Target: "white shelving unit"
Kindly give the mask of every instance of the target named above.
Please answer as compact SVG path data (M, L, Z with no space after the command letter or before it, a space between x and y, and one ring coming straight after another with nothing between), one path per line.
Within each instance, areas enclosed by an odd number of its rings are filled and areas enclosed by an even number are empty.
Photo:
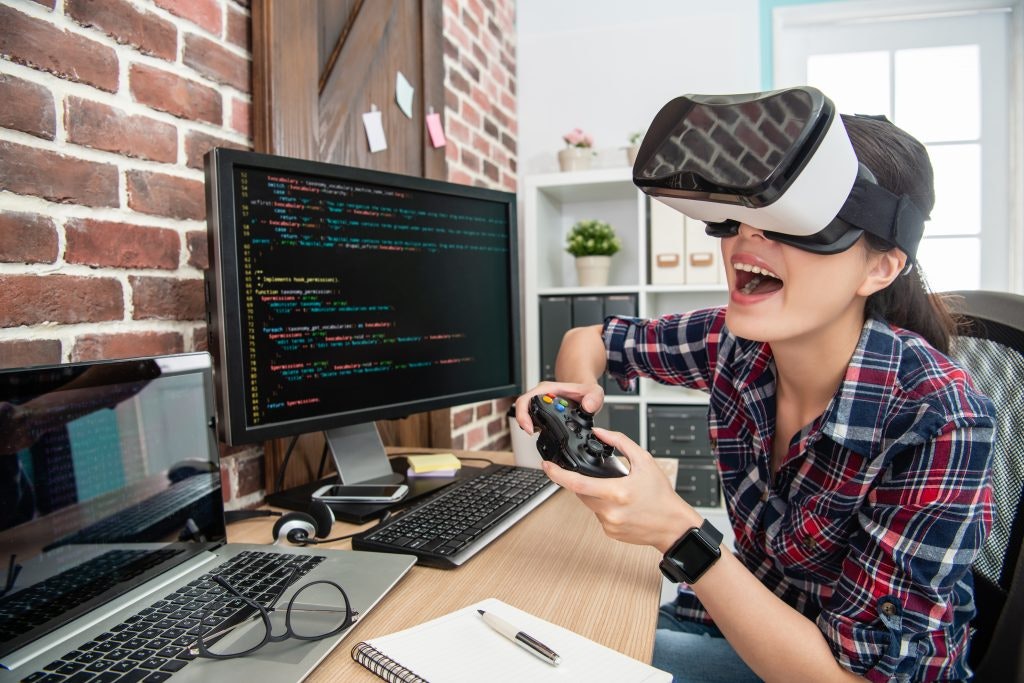
M533 386L539 381L541 364L539 298L545 296L636 294L639 316L649 317L725 303L727 295L726 285L649 285L648 221L646 196L633 185L630 167L620 167L527 176L523 199L523 273L526 386ZM608 287L590 288L578 287L573 259L564 249L567 232L576 221L590 217L611 223L622 242L622 250L613 257ZM646 448L647 404L707 404L707 397L702 393L667 387L643 379L638 396L607 396L607 403L634 403L639 405L641 445Z

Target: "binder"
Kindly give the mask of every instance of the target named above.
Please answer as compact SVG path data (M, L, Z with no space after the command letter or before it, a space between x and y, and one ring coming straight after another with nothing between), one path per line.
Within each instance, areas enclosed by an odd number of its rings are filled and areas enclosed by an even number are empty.
M573 297L572 304L572 326L577 327L601 324L604 319L604 298L597 295L584 295Z
M564 335L572 326L572 300L568 297L560 296L540 297L540 340L541 380L555 380L555 360Z

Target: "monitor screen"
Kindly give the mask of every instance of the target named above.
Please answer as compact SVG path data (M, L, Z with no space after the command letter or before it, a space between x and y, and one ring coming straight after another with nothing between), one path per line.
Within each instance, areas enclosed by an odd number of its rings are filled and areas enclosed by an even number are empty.
M214 356L220 433L227 443L237 444L336 428L515 394L521 389L520 376L515 194L382 172L218 148L207 156L207 198L212 250L207 282L211 352Z

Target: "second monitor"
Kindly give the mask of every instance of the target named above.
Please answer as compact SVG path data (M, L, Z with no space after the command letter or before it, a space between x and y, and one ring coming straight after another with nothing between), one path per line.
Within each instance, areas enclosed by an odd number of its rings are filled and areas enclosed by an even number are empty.
M226 149L215 149L206 157L206 185L212 258L207 278L210 351L215 360L220 436L229 444L247 443L323 430L345 484L395 480L373 421L520 393L518 257L515 194L376 171Z

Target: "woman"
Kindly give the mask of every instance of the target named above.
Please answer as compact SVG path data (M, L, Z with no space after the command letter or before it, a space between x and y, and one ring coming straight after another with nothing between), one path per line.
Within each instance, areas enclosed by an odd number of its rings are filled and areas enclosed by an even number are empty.
M907 251L868 233L837 254L806 250L745 222L725 233L721 246L729 287L728 306L649 320L610 317L603 326L572 329L565 337L555 366L558 382L541 384L516 401L517 422L532 432L527 406L530 396L548 392L573 399L594 413L604 402L597 380L606 370L623 383L641 376L710 393L709 428L736 543L736 551L687 558L715 533L694 537L705 520L673 490L649 454L619 432L594 431L630 462L630 475L619 479L589 478L543 463L549 478L580 496L613 539L656 547L676 567L695 562L699 573L660 614L653 662L683 681L961 680L971 676L966 657L974 606L970 568L991 523L989 462L993 425L993 405L974 390L967 374L946 356L955 325L940 299L928 294L917 266L908 270ZM924 146L882 118L842 117L858 161L872 172L878 185L910 200L925 216L934 203L931 169Z

